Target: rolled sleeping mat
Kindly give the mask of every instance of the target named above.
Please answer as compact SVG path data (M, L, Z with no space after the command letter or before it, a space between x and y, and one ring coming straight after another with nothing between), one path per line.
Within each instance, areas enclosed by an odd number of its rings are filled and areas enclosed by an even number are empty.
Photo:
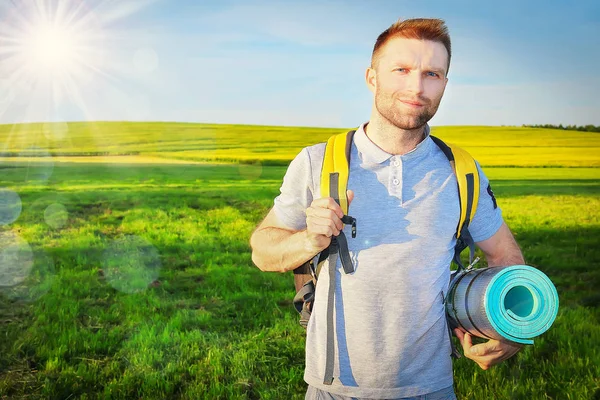
M558 294L554 285L544 273L533 267L524 265L485 268L468 270L458 274L451 282L446 302L446 310L451 328L461 327L475 336L515 342L523 344L533 344L532 338L539 336L550 328L557 315L559 304Z

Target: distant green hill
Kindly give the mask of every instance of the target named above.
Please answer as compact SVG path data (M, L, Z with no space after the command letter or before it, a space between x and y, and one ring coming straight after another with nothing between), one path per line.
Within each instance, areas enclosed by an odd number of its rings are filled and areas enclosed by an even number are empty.
M74 122L70 123L43 123L0 125L0 156L78 156L139 155L190 161L255 163L259 162L265 165L285 165L305 146L324 141L332 134L345 131L344 129L239 125L228 125L164 122ZM522 127L453 126L433 128L434 135L469 150L483 166L588 167L600 167L600 137L598 133Z

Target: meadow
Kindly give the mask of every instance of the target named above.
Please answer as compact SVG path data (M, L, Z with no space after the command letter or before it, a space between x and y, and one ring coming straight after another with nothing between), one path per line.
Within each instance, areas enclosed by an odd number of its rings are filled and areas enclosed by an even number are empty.
M0 189L5 191L0 205L0 397L5 399L303 399L304 333L291 302L294 294L292 274L264 273L252 265L248 241L251 232L272 205L288 162L303 146L324 140L339 129L157 123L92 123L0 125ZM509 127L435 127L434 134L468 149L484 167L506 219L522 248L527 262L545 272L556 285L560 299L560 310L553 327L515 357L485 372L465 357L454 362L455 388L460 399L600 399L600 215L600 137L597 133Z
M0 156L8 156L26 160L30 157L45 158L52 157L137 155L147 157L202 162L222 162L285 166L305 145L324 141L334 133L339 133L341 129L323 128L234 125L216 125L183 123L82 122L72 123L0 125L0 143L4 143ZM434 134L471 152L483 166L529 167L600 167L598 152L600 137L597 133L534 128L504 127L451 126L434 128Z

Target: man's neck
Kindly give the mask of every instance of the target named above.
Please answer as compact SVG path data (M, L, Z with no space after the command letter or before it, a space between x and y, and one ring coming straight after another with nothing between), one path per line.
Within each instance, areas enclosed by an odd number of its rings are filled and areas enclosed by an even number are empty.
M364 128L367 136L373 143L386 152L393 155L402 155L414 150L419 143L425 138L425 126L412 130L404 130L399 128L380 118L372 118L370 122Z

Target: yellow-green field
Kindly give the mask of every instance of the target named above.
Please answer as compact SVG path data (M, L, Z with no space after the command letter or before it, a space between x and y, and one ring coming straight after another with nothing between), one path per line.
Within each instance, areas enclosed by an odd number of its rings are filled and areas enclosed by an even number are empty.
M92 123L0 125L0 192L0 218L19 217L0 226L0 399L303 399L304 333L291 302L294 282L290 274L262 273L252 265L248 240L251 232L272 205L288 162L303 146L322 141L340 129L158 123ZM597 133L506 127L436 127L433 133L468 150L480 161L491 180L498 202L524 253L526 262L545 272L557 286L561 307L553 327L513 358L485 372L466 358L454 361L455 388L459 399L600 399L600 167L600 137ZM28 244L33 262L4 250L10 241ZM217 160L238 162L214 164Z
M259 162L264 165L286 165L305 145L325 141L331 134L345 131L341 129L276 127L166 123L99 122L94 123L44 124L0 125L0 143L5 143L0 149L0 156L20 156L35 155L39 156L108 155L138 155L190 161ZM469 126L465 127L433 127L433 133L443 139L467 149L484 166L579 167L600 167L600 137L599 133L534 128Z

